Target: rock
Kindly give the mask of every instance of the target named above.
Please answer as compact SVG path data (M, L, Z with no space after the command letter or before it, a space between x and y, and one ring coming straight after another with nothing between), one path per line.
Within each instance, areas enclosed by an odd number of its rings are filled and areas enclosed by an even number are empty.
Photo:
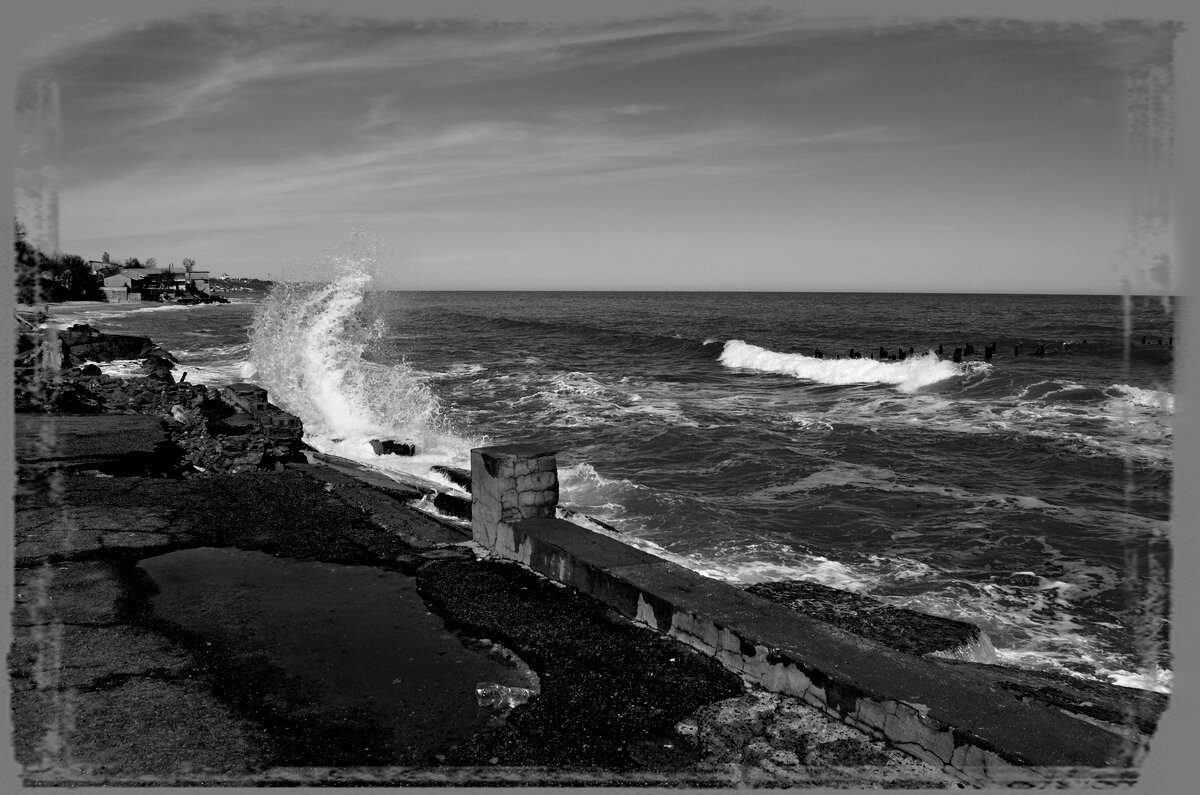
M1016 572L1009 575L1008 580L1008 584L1019 586L1037 586L1040 582L1040 578L1032 572L1026 571Z
M145 379L150 382L170 384L174 384L175 380L170 370L163 368L155 368L146 372Z
M141 370L146 373L146 378L150 381L163 382L169 384L174 384L175 380L171 372L174 366L172 362L162 357L154 355L146 358L142 361Z
M70 346L78 345L93 341L100 336L100 332L89 324L76 324L66 329L58 330L58 337L66 344Z
M57 332L57 338L64 345L72 363L76 364L86 361L111 361L115 359L139 359L154 355L174 362L174 356L153 343L151 339L139 336L104 334L86 324L78 324Z
M380 455L390 454L404 456L411 456L415 455L415 445L411 442L402 442L394 440L385 440L373 439L369 442L375 454Z
M96 364L88 364L81 367L79 370L80 375L89 376L99 376L103 375L101 370Z
M468 520L472 518L472 501L453 495L440 492L433 498L433 505L440 511L447 514Z
M211 433L237 436L247 434L260 428L259 422L247 414L240 412L236 412L223 418L210 421L209 425Z
M471 491L471 475L469 471L465 469L440 465L435 465L430 468L430 471L441 475L446 478L452 483L470 493Z

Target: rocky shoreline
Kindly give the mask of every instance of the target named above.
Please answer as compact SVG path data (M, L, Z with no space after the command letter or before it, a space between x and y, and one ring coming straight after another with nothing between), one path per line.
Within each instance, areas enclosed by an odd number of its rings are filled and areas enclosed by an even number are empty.
M962 786L940 771L915 761L785 696L753 692L716 662L652 630L633 624L594 599L560 587L514 564L486 561L463 530L412 508L422 491L304 451L301 428L276 408L248 412L234 389L188 384L176 359L144 338L116 338L86 326L56 332L24 326L17 365L16 608L9 662L15 749L25 784L463 783L928 787ZM242 656L158 617L149 605L156 588L137 563L175 550L234 549L342 566L363 566L412 576L430 608L464 637L496 640L536 671L541 690L528 702L500 712L489 729L419 760L360 750L346 738L384 731L368 711L346 719L274 696L270 649ZM140 357L144 375L124 379L99 373L95 361ZM345 746L339 757L321 756L309 736Z

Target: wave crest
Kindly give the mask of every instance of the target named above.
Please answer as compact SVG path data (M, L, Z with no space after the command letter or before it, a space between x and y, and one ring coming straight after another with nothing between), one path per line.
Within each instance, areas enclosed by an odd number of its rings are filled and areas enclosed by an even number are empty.
M728 340L718 360L726 367L748 369L791 376L824 384L841 385L878 383L893 385L903 392L914 392L921 388L971 372L970 367L985 368L990 366L979 362L963 365L939 359L935 354L918 354L896 362L867 359L822 359L794 353L779 353L739 340Z
M382 365L362 359L363 351L384 332L382 322L364 317L363 301L372 278L373 257L343 256L332 261L334 279L326 283L277 283L259 307L250 332L250 357L258 382L269 390L272 402L302 418L307 436L334 439L402 438L422 443L428 435L446 432L437 396L406 363Z

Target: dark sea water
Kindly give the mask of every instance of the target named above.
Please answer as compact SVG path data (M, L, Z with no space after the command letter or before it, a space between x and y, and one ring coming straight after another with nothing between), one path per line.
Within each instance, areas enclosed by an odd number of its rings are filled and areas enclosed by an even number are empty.
M426 476L435 462L467 467L471 446L545 439L557 446L563 504L615 527L624 540L714 577L740 584L799 577L875 596L897 605L977 623L989 633L1002 662L1166 690L1171 682L1168 637L1173 396L1174 312L1159 299L1095 296L776 293L486 293L370 292L368 277L352 270L327 286L281 286L261 303L154 309L92 318L103 330L147 333L177 353L191 380L253 380L269 388L273 402L303 417L309 443L324 451ZM366 440L381 436L416 440L421 452L415 459L374 457ZM917 354L879 362L879 347ZM953 364L951 353L969 342L976 352ZM996 342L996 354L985 363L983 346Z

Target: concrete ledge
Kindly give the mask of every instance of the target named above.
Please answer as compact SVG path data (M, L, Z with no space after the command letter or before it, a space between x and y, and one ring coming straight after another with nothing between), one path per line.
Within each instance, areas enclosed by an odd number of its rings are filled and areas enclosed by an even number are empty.
M977 662L995 663L997 659L990 639L979 627L969 623L892 606L877 599L804 580L755 583L744 590L860 636L872 639L906 654L927 655Z
M14 417L14 451L18 461L26 465L70 471L96 471L108 475L159 474L172 470L178 463L181 451L173 449L162 422L157 416L137 415L83 415L32 413L16 413Z
M975 666L903 653L651 555L616 540L557 519L535 518L494 524L493 550L599 599L630 618L657 629L715 657L722 664L765 689L798 697L839 719L974 784L1062 781L1065 775L1078 780L1081 770L1109 771L1134 766L1145 753L1146 737L1134 730L1030 697L1030 688L1012 688L1000 666Z

